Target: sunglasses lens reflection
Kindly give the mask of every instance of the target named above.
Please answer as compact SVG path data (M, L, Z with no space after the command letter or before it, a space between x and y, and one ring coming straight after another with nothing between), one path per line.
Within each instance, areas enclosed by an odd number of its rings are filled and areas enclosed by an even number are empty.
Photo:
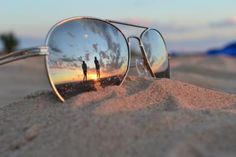
M49 48L48 65L48 69L51 80L60 95L65 99L87 91L95 90L98 88L110 85L119 85L123 80L127 71L129 59L128 50L128 46L125 38L121 32L114 26L106 22L94 19L79 19L65 22L54 28L51 32L46 44Z
M130 63L129 76L147 77L152 77L146 65L145 64L145 57L142 53L141 49L140 49L138 40L137 40L133 38L132 37L129 41L130 45L131 58Z
M169 70L168 55L166 47L163 39L161 35L156 30L152 29L151 29L147 31L142 35L142 39L141 37L147 57L147 58L150 64L152 70L156 77L160 78L165 77L169 78Z

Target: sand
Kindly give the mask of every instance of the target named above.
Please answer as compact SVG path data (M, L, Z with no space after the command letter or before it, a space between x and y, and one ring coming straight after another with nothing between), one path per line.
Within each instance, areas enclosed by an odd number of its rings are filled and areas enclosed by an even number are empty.
M23 98L18 97L17 101L10 103L5 98L5 103L1 102L0 111L0 157L16 156L33 157L41 156L48 157L54 156L63 157L67 156L71 157L84 156L115 156L119 157L132 156L151 156L172 157L211 156L217 157L225 156L234 157L236 154L236 96L234 92L236 89L222 86L207 86L209 82L204 82L200 85L195 85L198 77L184 70L179 70L195 63L186 62L191 59L197 62L209 59L205 57L201 58L179 58L172 61L172 79L158 79L138 78L133 76L129 76L122 86L113 86L94 92L83 93L68 100L64 103L58 102L54 95L50 91L38 92L34 92ZM212 63L206 68L212 68L212 74L222 76L221 73L224 69L221 64L227 64L234 59L218 57L211 59ZM182 76L187 76L182 73L193 75L193 77L185 80L180 81ZM227 70L229 75L234 76L234 70L229 66ZM226 79L234 81L233 79L225 77L219 77L218 81L223 81L228 82ZM199 67L191 66L192 71L196 72ZM216 62L222 69L214 69ZM210 77L215 80L218 78L209 76L202 75L202 77ZM184 83L196 79L191 83ZM230 64L234 64L233 60ZM199 80L200 83L204 80Z
M174 58L171 60L172 78L185 82L187 82L199 86L210 89L236 94L236 58L232 58L225 56L197 56L191 57L193 56L189 56L185 57Z

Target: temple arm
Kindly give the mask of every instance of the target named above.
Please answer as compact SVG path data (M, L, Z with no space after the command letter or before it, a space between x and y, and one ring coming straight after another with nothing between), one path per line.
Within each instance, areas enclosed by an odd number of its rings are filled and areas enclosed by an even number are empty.
M134 27L145 29L148 29L148 27L139 25L132 24L118 21L110 20L105 20L111 23L123 25Z
M48 53L48 47L42 46L43 47L38 47L26 49L13 52L7 55L1 56L0 57L0 65L6 64L8 63L22 59L23 59L36 56L40 56L47 55Z

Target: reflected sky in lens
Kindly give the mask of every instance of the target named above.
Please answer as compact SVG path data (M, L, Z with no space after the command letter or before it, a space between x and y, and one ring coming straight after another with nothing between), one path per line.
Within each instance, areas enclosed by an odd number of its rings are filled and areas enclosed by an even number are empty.
M86 19L76 20L67 22L59 26L53 30L47 44L48 44L50 53L49 56L49 62L50 74L55 84L70 82L82 81L84 77L82 66L83 60L87 66L87 80L97 80L97 72L95 66L94 59L96 57L100 66L100 78L110 77L117 75L124 75L127 69L128 63L128 48L125 40L121 33L116 29L109 24L98 20Z
M148 60L154 73L165 71L168 67L168 57L167 52L164 41L163 40L159 34L159 33L154 30L149 30L143 34L142 39L143 44L147 55Z

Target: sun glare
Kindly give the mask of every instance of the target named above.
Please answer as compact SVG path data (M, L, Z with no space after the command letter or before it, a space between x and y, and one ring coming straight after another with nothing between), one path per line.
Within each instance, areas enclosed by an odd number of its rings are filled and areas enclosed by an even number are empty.
M95 74L88 74L88 80L97 80L97 75Z

